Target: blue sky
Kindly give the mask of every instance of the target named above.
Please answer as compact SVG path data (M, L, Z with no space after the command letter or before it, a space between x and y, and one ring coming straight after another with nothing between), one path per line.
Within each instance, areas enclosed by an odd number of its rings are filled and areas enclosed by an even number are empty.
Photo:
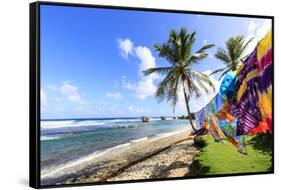
M251 51L258 39L262 37L270 27L270 21L265 19L255 19L232 17L163 13L135 11L102 9L41 5L41 118L48 118L130 117L144 115L153 116L165 115L169 116L186 114L183 98L179 101L174 114L171 105L165 101L158 103L153 95L157 86L163 76L156 75L149 77L144 77L141 71L151 67L169 65L164 59L158 57L158 53L153 50L153 44L166 41L170 30L185 27L190 32L196 31L196 40L193 52L206 43L212 43L217 46L209 51L210 56L194 67L196 70L207 73L223 66L221 62L214 57L217 47L224 47L224 43L229 37L243 34L248 38L252 36L256 38L247 51ZM199 99L192 98L190 105L192 111L197 111L207 103L215 93L205 94ZM215 75L212 79L218 90L220 82Z

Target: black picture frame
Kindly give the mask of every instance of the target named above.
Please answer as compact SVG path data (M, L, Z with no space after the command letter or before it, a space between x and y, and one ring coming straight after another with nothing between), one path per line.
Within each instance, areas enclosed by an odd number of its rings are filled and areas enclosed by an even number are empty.
M30 73L29 78L29 183L30 187L37 188L67 187L80 186L117 184L128 183L143 182L181 180L185 179L206 178L249 175L268 174L274 174L274 16L257 15L228 13L208 12L181 10L160 9L154 8L131 7L121 6L99 5L71 3L49 2L39 2L29 3L29 37L30 41L29 54L29 59L30 63L29 68ZM234 173L236 174L225 174L207 175L187 177L181 177L158 179L150 179L132 180L126 181L85 183L79 184L48 185L44 186L40 185L40 5L45 5L66 6L77 7L100 8L120 10L127 10L155 12L176 13L192 14L224 16L238 17L271 19L272 25L272 44L273 52L272 56L273 62L272 89L273 93L272 98L272 124L273 126L272 131L273 135L272 152L272 170L264 172Z

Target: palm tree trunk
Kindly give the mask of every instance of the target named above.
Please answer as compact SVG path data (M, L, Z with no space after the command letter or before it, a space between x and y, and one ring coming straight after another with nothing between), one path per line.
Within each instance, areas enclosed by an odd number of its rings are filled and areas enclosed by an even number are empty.
M191 126L193 130L193 131L197 131L195 128L193 124L192 118L189 106L189 101L190 97L186 94L185 86L183 85L184 94L186 106L188 114L188 116Z

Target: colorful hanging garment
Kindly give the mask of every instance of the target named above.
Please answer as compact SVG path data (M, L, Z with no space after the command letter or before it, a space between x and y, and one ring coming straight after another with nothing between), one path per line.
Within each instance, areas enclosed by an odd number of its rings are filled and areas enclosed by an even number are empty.
M224 120L228 121L231 125L234 125L234 118L229 112L230 108L230 104L227 102L226 102L221 109L217 112L217 116L219 120Z
M257 64L259 72L258 91L259 105L261 110L262 120L259 124L257 128L252 132L254 133L258 133L259 131L264 133L268 131L272 132L272 85L273 75L272 70L273 72L272 53L272 31L270 30L266 36L258 43L257 48Z
M236 132L237 130L237 126L236 128L237 123L237 119L235 117L232 124L226 119L227 120L219 120L219 124L228 141L233 144L233 145L237 147L238 151L239 152L243 154L247 154L247 150L245 144L245 136L243 135L237 136Z
M264 38L258 43L257 48L257 59L259 60L258 67L260 72L262 72L264 70L265 66L271 63L272 59L272 31L270 30Z
M216 97L208 104L207 108L208 110L207 121L209 125L209 130L215 141L218 142L223 143L223 141L222 140L226 138L223 132L222 133L220 126L219 128L218 120L216 116L217 110L218 112L217 107L219 107L222 105L218 104L217 105Z
M223 102L223 98L219 92L214 98L215 104L215 108L216 112L221 109L224 105Z
M230 114L237 118L237 135L244 135L248 133L253 129L258 126L260 119L261 121L261 116L259 107L258 102L257 85L258 75L258 71L256 63L257 62L256 55L256 49L249 57L246 61L245 64L238 74L238 77L236 82L237 94L236 99L230 102L229 101L230 107Z
M204 108L199 111L200 112L195 113L196 122L198 130L199 129L205 128L204 127L205 122L207 115L207 111L205 107Z
M273 69L272 56L272 36L271 31L258 43L256 48L247 59L242 67L236 72L230 72L226 74L221 84L219 92L210 103L197 113L195 115L200 134L205 134L208 130L216 142L223 143L223 140L227 140L237 147L240 153L247 154L244 135L250 133L255 135L260 132L265 133L272 130L272 74Z
M193 135L203 135L207 134L209 129L206 124L207 120L206 122L207 114L208 114L206 108L204 108L199 111L200 112L195 113L196 122L196 126L198 130L197 131L193 131L192 134Z
M220 88L220 92L218 95L223 102L223 106L218 110L216 115L219 121L219 124L221 129L227 138L228 141L238 148L238 152L245 154L247 154L245 143L243 139L245 139L243 135L237 136L237 118L236 118L231 114L230 113L230 109L232 105L232 103L236 96L237 95L236 88L235 83L236 85L237 77L236 72L230 71L225 76L221 84Z
M260 132L272 131L272 67L271 30L258 44L255 50L249 57L246 61L245 64L238 74L238 79L236 83L237 92L237 96L236 101L234 101L232 105L231 114L238 118L237 129L237 135L243 135L249 133L256 134Z
M235 84L237 77L236 73L232 71L229 71L224 77L224 78L221 83L220 90L219 94L225 99L226 97L226 101L232 100L236 95L236 91Z
M209 132L212 136L215 142L224 144L225 139L237 147L239 153L248 154L246 149L244 140L244 136L236 136L236 125L237 121L233 116L229 114L229 105L227 101L227 97L225 96L223 101L223 97L219 92L209 104L199 111L195 115L197 123L197 128L200 129L193 133L193 135L203 135ZM227 87L229 86L224 86Z
M230 103L235 97L237 93L236 92L235 84L237 79L237 74L231 71L227 73L222 81L219 92L207 106L199 112L196 116L199 120L204 121L203 120L208 122L209 132L213 137L215 141L221 143L225 140L229 141L237 148L240 153L247 154L245 144L243 141L244 136L237 136L237 129L236 125L238 120L229 113L230 109ZM204 115L208 119L199 119ZM207 109L207 114L205 113Z

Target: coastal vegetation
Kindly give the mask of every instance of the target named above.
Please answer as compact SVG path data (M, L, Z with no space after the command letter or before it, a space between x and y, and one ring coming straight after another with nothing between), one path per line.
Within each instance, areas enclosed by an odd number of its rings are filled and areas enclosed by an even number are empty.
M240 154L234 146L229 142L225 142L225 144L221 144L214 141L211 135L206 135L197 139L194 144L200 146L200 151L194 158L193 162L191 166L191 173L188 175L204 175L227 174L243 173L258 172L267 172L272 170L272 147L271 134L267 133L268 134L260 134L256 136L252 136L248 135L246 138L247 155Z

